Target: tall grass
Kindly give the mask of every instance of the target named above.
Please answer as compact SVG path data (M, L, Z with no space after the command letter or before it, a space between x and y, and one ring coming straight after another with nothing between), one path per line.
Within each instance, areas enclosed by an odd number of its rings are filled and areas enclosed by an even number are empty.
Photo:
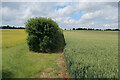
M59 69L56 63L57 59L59 58L59 54L53 53L55 54L48 54L38 53L30 52L27 45L26 40L26 34L24 30L20 30L18 29L16 30L10 29L6 30L2 30L2 42L3 40L2 45L3 43L2 52L2 64L3 78L31 78L29 77L33 76L37 74L40 74L42 72L47 68L54 68L54 69L59 71ZM40 75L35 78L39 78L41 77Z
M25 43L26 42L26 38L27 34L25 33L24 29L16 29L18 30L14 29L2 29L2 48L7 48L16 46L22 43Z

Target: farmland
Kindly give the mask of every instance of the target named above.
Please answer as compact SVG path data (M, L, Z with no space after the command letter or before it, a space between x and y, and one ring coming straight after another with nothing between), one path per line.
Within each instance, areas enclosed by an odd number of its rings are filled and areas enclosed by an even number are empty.
M64 31L65 41L66 39L66 44L67 44L64 50L64 56L66 60L67 68L69 72L71 77L76 78L118 78L118 32L110 31Z
M69 72L70 77L77 78L117 78L118 76L118 32L116 31L64 31L64 35L66 43L66 45L64 51L64 58L66 62L68 72ZM37 53L29 51L28 47L26 43L26 39L27 35L24 30L16 29L18 30L12 29L3 29L2 32L2 63L3 73L3 77L22 78L39 78L44 77L40 74L47 70L47 73L54 73L48 77L56 78L58 77L59 78L60 77L55 75L58 74L59 74L59 68L57 64L57 60L60 60L60 55L57 53L50 53L52 54L46 53L47 54L41 53Z

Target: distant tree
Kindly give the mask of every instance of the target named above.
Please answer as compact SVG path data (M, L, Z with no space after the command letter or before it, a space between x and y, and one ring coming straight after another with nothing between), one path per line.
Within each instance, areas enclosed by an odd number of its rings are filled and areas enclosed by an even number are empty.
M66 30L66 29L65 28L65 30Z
M87 28L78 28L75 30L87 30Z
M100 29L96 29L94 30L101 31L101 29Z
M10 27L8 24L7 26L8 30Z
M75 30L82 30L82 28L78 28Z
M13 26L13 29L15 29L15 26Z
M71 29L70 28L70 30L71 30Z
M88 28L88 30L94 30L92 28Z
M23 27L16 27L14 26L12 27L8 25L6 26L0 26L1 29L26 29Z
M115 29L115 31L119 31L119 29Z
M75 30L75 28L72 29Z
M106 29L106 31L111 31L113 29Z

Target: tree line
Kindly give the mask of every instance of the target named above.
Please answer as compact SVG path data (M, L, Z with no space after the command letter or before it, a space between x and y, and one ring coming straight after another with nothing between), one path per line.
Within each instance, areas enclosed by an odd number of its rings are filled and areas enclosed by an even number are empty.
M92 30L103 31L102 29L98 29L90 28L73 28L68 30ZM104 31L119 31L119 29L104 29ZM66 30L68 29L63 29Z
M0 29L26 29L23 27L18 27L6 25L7 26L0 26ZM98 29L90 28L73 28L68 30L92 30L103 31L102 29ZM104 29L104 31L115 31L119 31L119 29ZM66 30L68 29L63 29Z
M26 29L23 27L18 27L6 25L7 26L0 26L0 29Z

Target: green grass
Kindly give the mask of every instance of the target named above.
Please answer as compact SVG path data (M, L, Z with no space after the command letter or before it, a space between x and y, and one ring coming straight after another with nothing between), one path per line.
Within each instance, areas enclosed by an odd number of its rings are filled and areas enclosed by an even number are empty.
M18 30L20 29L15 30L11 29L5 30L3 28L2 33L2 62L3 74L3 78L29 78L37 74L39 74L45 70L47 68L54 68L54 69L59 71L59 69L56 63L57 59L59 58L59 54L57 53L50 54L38 53L30 52L26 43L26 36L27 36L24 30ZM39 75L36 78L41 76Z
M118 78L118 32L116 31L64 31L65 41L66 39L66 44L67 44L64 50L64 56L66 60L67 68L71 77L76 78Z

